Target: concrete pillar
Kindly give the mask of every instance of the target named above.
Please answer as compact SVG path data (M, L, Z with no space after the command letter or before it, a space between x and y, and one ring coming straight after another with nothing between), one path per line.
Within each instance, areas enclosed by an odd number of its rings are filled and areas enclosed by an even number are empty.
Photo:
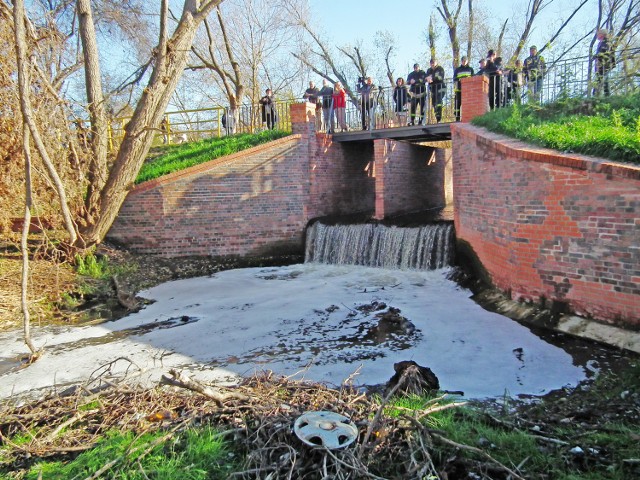
M483 115L489 111L489 100L488 96L489 88L489 79L484 75L478 75L461 79L461 91L462 95L461 102L461 122L466 123L470 122L474 118Z

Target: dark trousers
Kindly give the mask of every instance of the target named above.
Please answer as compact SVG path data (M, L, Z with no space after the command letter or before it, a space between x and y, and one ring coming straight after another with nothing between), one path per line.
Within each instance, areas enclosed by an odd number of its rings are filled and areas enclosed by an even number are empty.
M455 118L456 122L460 122L461 114L461 97L462 99L461 91L460 87L457 87L455 91L454 106L454 110Z
M419 126L421 123L422 125L422 120L424 115L425 101L425 95L419 98L413 97L411 98L410 115L410 124L413 125L415 121L416 117L416 110L418 105L420 105L420 114L421 115L417 116Z
M445 95L446 90L444 89L447 88L443 85L438 84L438 85L431 87L431 100L437 122L440 122L442 117L443 104L443 100Z

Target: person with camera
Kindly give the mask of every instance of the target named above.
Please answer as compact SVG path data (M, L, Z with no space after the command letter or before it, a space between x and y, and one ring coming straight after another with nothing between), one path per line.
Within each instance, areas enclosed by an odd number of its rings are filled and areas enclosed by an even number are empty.
M438 65L437 59L433 58L430 61L430 67L426 73L426 79L429 85L432 105L434 109L437 122L439 123L442 119L443 101L446 94L445 74L443 66Z
M361 105L362 127L363 130L372 129L375 124L375 112L377 88L373 83L371 77L359 77L357 84L357 91L361 96Z
M416 118L416 111L419 104L420 107L420 115L417 116L418 122L418 126L422 124L424 114L426 95L426 74L420 67L417 62L413 67L413 71L408 74L407 79L407 83L409 86L409 96L411 100L409 125L414 125Z

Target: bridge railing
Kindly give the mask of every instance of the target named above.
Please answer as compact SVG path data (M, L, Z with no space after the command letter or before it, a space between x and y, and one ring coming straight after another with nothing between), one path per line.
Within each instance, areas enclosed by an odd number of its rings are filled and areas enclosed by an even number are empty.
M604 95L604 83L606 79L610 95L622 95L640 90L640 49L631 49L616 57L616 65L606 74L606 78L598 76L595 71L595 63L593 57L585 56L548 62L542 80L537 85L535 81L526 82L522 74L507 68L503 69L503 75L490 83L490 88L494 96L495 104L491 108L498 108L515 102L520 103L534 102L543 103L553 102L561 98L579 98L600 95Z

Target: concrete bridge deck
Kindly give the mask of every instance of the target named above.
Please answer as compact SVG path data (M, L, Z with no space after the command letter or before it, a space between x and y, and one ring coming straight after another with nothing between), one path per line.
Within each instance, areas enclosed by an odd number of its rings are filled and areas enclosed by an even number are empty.
M438 123L425 125L397 127L368 130L355 130L347 132L333 134L334 141L339 142L358 142L379 139L383 139L402 140L412 142L443 141L451 140L451 136L450 123Z

